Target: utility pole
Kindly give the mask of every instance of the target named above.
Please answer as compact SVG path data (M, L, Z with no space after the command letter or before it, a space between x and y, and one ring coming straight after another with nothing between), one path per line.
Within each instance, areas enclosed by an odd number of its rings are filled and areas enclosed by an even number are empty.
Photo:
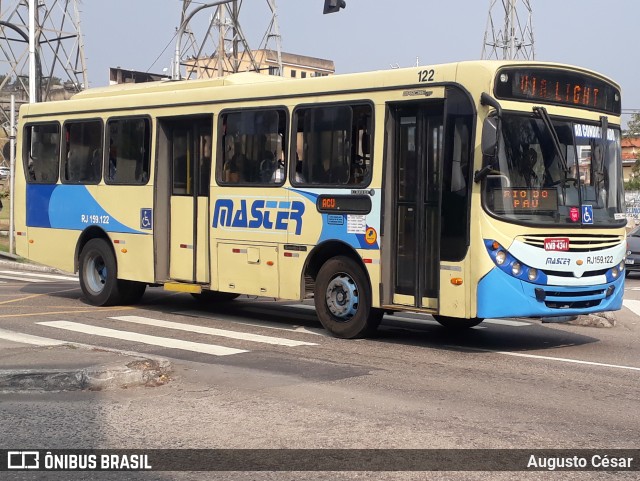
M241 26L241 15L243 0L234 0L213 2L216 7L203 34L196 35L188 22L199 7L191 8L192 0L183 0L181 20L181 31L177 33L182 37L178 64L187 66L186 78L193 76L208 77L222 76L232 73L236 73L242 70L258 71L263 67L250 46ZM251 15L262 15L269 20L266 30L257 49L269 52L272 61L275 59L279 74L282 75L281 40L277 18L276 0L265 0L261 11L252 6ZM174 73L174 79L178 74Z
M481 59L514 60L518 59L531 60L535 59L534 41L531 0L490 0L488 17L485 32ZM503 23L499 24L495 19L503 19Z
M78 6L79 0L0 0L0 74L4 75L0 79L0 136L10 137L9 129L11 113L10 98L14 94L16 104L66 98L88 86L88 81ZM0 159L0 163L7 163L9 159Z

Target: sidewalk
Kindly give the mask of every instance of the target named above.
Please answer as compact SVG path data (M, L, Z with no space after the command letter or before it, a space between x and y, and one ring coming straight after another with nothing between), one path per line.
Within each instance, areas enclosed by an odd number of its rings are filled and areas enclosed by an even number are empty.
M84 390L98 390L161 385L169 381L172 365L168 359L139 353L115 350L39 337L2 329L2 317L0 313L0 393ZM15 256L0 252L0 268L69 274L49 267L17 261Z

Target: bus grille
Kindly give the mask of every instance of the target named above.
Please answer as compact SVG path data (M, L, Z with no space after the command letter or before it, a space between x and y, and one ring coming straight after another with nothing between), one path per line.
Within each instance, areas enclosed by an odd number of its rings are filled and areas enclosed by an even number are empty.
M545 289L544 296L544 300L546 307L556 309L577 309L595 307L599 305L606 296L606 290L602 289L598 289L589 291L563 292L555 291L552 289Z
M595 252L620 245L623 241L624 237L620 235L602 235L580 234L570 233L572 234L545 234L520 236L516 239L535 248L544 249L544 242L546 238L569 238L569 252Z

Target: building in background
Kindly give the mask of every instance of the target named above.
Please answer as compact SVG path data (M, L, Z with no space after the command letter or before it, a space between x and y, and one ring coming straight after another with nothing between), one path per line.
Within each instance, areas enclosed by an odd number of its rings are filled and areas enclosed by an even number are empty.
M632 172L634 166L640 152L640 136L635 136L631 137L627 137L622 139L621 143L622 157L624 182L627 182L633 177Z
M335 74L334 61L301 55L282 52L281 56L283 68L283 77L294 78L307 78L327 76ZM188 60L183 60L183 64L186 64L188 74L195 73L195 78L209 78L229 75L231 72L224 71L220 72L216 67L218 59L214 56ZM259 67L259 73L271 75L280 75L276 52L272 50L252 50L252 54ZM252 70L249 55L243 55L237 71L241 72Z

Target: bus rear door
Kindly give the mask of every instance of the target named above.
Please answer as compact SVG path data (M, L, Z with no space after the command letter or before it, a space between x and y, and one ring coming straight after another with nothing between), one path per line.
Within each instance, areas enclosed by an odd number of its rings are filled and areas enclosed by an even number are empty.
M163 266L162 258L158 262L158 275L162 279L162 271L168 270L168 279L179 281L208 284L210 280L209 237L208 221L210 173L212 145L212 118L199 116L164 119L160 121L160 138L158 156L159 171L169 172L168 179L159 179L158 200L161 206L163 196L168 197L168 204L164 204L168 215L168 257ZM163 195L162 191L167 189L162 187L163 181L169 186L167 192ZM162 257L162 250L157 248L156 257ZM161 237L161 233L156 230L156 236Z

